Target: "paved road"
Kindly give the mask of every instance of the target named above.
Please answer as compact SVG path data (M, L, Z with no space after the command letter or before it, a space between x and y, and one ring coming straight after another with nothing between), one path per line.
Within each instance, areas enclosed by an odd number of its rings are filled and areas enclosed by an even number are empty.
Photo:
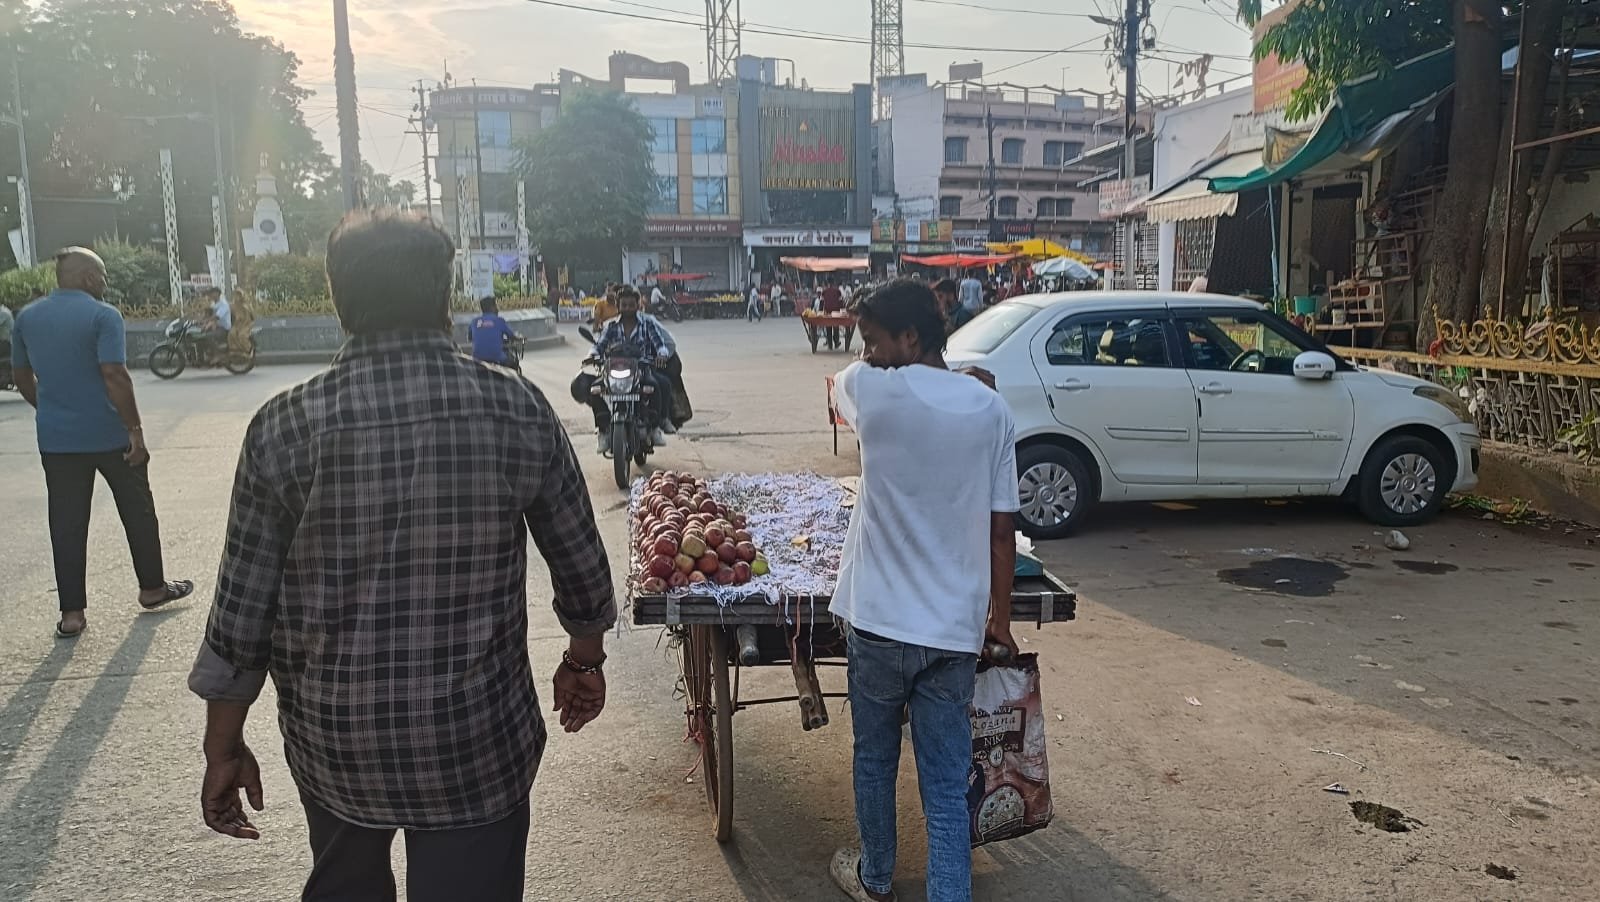
M1582 533L1531 534L1463 518L1412 531L1412 552L1389 553L1374 530L1334 504L1110 508L1079 537L1042 548L1046 561L1081 587L1081 620L1026 635L1044 662L1058 821L1048 830L976 853L978 899L1591 899L1600 897L1596 632L1600 627L1600 556ZM267 769L263 841L250 845L209 834L197 817L201 707L182 686L205 616L200 603L156 615L134 614L131 571L108 494L98 498L92 545L90 631L75 644L57 643L42 484L25 405L10 394L0 399L0 584L6 587L7 628L0 632L0 900L292 899L309 863L303 824L266 704L247 728ZM674 655L656 630L631 630L613 640L609 708L579 736L554 735L536 791L529 899L802 900L836 898L823 870L829 852L852 837L847 720L803 734L789 709L757 709L739 714L736 842L721 850L712 841L675 688ZM843 358L808 353L794 320L690 324L677 328L699 417L657 462L693 471L810 469L839 476L858 471L852 440L833 457L823 411L822 380ZM315 371L284 366L241 377L192 373L171 384L136 375L155 461L153 473L170 571L211 587L235 453L249 414L267 396ZM535 355L525 367L581 432L587 417L564 393L581 351L576 346ZM622 499L586 440L580 447L609 546L623 548ZM1384 834L1354 821L1345 798L1321 790L1338 780L1360 800L1389 804L1423 823L1405 834ZM903 779L901 898L922 899L914 780ZM538 670L553 668L563 638L544 602L548 583L535 567L532 648ZM744 684L781 690L784 674L753 673ZM1484 874L1490 862L1517 870L1515 883Z

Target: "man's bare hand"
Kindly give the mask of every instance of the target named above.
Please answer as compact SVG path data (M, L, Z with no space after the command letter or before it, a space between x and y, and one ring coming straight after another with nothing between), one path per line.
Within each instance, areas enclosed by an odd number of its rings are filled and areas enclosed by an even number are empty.
M139 467L149 462L150 455L145 443L142 431L134 431L129 433L129 446L124 456L127 463L132 466Z
M246 815L239 793L242 788L255 811L261 811L264 805L259 767L251 750L241 742L231 754L208 759L202 786L202 809L205 823L216 832L242 839L259 839L260 833Z
M575 671L561 663L557 668L553 681L554 710L560 713L560 723L567 733L574 733L599 716L604 707L606 698L606 685L603 673L586 674Z
M980 367L971 366L962 368L956 371L959 373L970 376L976 379L992 390L996 390L996 381L993 373Z
M1013 662L1020 651L1018 643L1011 633L1011 627L1009 622L999 622L989 619L986 629L985 657L989 657L987 646L992 643L998 644L1008 649Z

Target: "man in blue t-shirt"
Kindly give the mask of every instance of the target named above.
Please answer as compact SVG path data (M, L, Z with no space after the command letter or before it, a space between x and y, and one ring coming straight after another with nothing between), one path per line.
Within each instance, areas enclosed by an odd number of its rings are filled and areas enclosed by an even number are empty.
M57 626L57 636L71 639L85 630L87 544L96 472L109 484L127 535L140 588L138 603L149 611L191 594L192 581L165 581L157 517L148 479L148 452L126 362L124 322L118 310L104 303L106 273L103 261L91 250L72 246L56 255L57 290L28 306L17 316L12 338L13 372L20 394L37 410L36 431L48 494L48 513L61 618Z
M516 334L498 313L496 301L491 296L480 301L481 315L473 320L469 327L469 335L472 346L473 357L478 360L505 365L509 364L505 350L505 340L515 338Z

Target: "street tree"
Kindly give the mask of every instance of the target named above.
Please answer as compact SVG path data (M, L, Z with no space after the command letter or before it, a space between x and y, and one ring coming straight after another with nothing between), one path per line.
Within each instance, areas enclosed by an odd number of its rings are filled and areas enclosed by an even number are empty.
M519 142L515 172L526 184L529 231L548 260L569 265L575 271L608 268L624 248L637 245L642 235L648 209L659 193L651 156L652 129L647 121L624 96L615 92L585 91L564 100L556 122Z
M1495 0L1343 0L1337 3L1300 3L1263 35L1255 50L1258 59L1271 54L1306 62L1309 78L1291 97L1289 117L1304 119L1322 110L1342 82L1371 73L1382 75L1408 59L1454 44L1455 85L1449 115L1448 170L1427 247L1427 257L1444 265L1429 265L1419 325L1424 346L1435 333L1435 319L1470 320L1498 309L1502 250L1508 240L1516 277L1507 281L1508 292L1520 298L1521 272L1540 213L1564 159L1562 150L1543 154L1541 166L1521 165L1508 193L1502 168L1512 143L1535 139L1554 95L1557 128L1564 127L1568 117L1566 73L1572 56L1557 49L1567 6L1564 0L1523 0L1504 6ZM1525 18L1524 77L1514 122L1510 103L1502 104L1502 61L1508 12ZM1239 0L1240 17L1253 27L1263 16L1262 0ZM1514 199L1509 232L1504 216L1508 199ZM1552 71L1562 73L1552 85Z

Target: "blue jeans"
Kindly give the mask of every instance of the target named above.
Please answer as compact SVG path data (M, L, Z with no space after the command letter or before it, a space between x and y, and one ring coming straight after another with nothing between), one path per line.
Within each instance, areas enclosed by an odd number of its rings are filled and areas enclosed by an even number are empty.
M854 785L857 818L862 844L861 879L869 891L889 892L896 859L896 781L900 757L902 712L909 704L911 732L928 838L927 893L928 902L968 902L972 899L970 827L966 797L972 752L969 708L973 695L977 656L912 645L848 630L848 692L854 731Z

